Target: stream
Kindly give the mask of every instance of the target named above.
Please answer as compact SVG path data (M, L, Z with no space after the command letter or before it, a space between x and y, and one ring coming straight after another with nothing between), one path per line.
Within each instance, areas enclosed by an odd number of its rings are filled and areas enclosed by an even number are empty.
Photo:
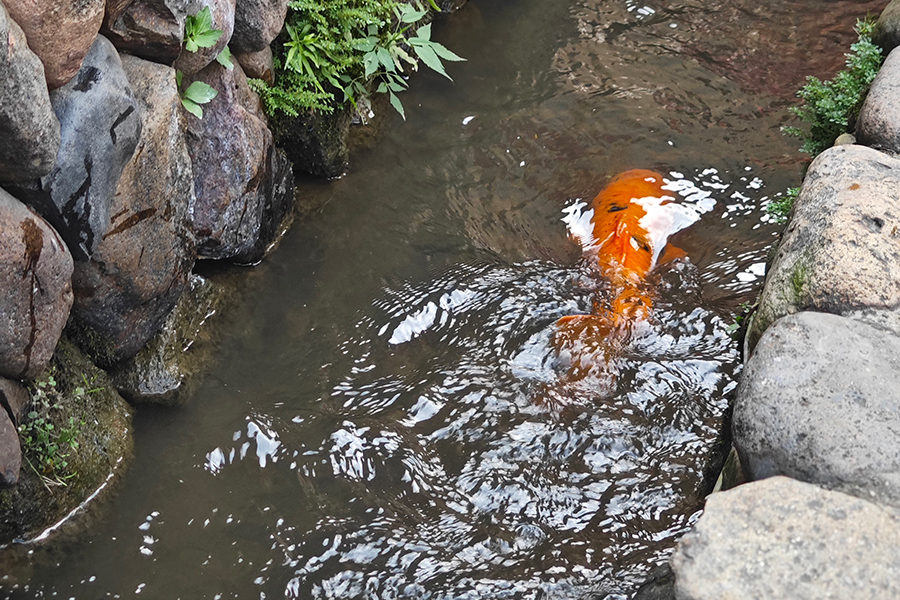
M400 95L408 118L385 114L379 132L354 152L348 174L332 182L299 180L300 195L315 211L294 224L274 253L254 269L240 269L243 305L217 325L225 330L210 375L181 409L139 407L135 419L135 458L111 498L101 501L80 532L39 547L18 546L0 574L0 598L333 599L627 599L654 566L664 562L697 516L723 457L726 410L740 372L740 354L729 325L761 289L766 257L781 228L764 213L767 202L801 180L804 158L779 127L794 123L787 110L807 75L830 77L842 66L856 20L886 2L750 0L471 0L461 11L435 24L435 38L468 61L448 66L453 82L426 71L411 77L411 90ZM591 299L605 290L567 234L564 216L592 198L614 174L634 167L657 170L681 202L694 205L703 217L671 241L688 255L653 272L654 316L616 358L613 385L563 379L551 343L554 322L562 316L590 311Z

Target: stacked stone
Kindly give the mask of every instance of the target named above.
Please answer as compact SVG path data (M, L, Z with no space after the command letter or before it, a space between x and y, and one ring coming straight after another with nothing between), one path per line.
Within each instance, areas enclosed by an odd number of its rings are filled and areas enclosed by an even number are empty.
M891 599L900 597L900 446L900 162L900 48L900 0L892 1L877 24L878 42L889 54L868 94L856 125L856 141L823 151L810 165L747 332L745 354L748 358L737 393L733 419L733 442L748 483L710 497L696 527L682 539L672 560L675 598L689 600L736 598L795 599L846 598Z
M45 371L64 329L96 363L107 369L134 372L133 358L156 335L180 299L198 258L257 263L273 242L294 202L291 164L275 146L258 98L249 88L241 63L271 71L271 54L262 57L283 26L288 0L87 0L69 3L52 0L0 0L0 46L8 49L0 58L0 274L5 292L0 300L0 401L6 410L0 410L0 487L16 484L22 460L16 433L25 383ZM214 28L224 32L213 47L190 52L183 49L185 19L209 7ZM183 74L182 90L194 81L205 81L218 91L199 119L183 110L175 70ZM215 60L228 44L240 59L230 70Z

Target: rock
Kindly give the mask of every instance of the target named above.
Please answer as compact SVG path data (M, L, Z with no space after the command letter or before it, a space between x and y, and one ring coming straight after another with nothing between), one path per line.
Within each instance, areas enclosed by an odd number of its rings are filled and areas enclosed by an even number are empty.
M271 85L274 83L274 78L273 55L270 47L268 46L261 51L249 53L235 53L234 57L241 66L246 76L250 78L260 79Z
M54 163L60 144L60 126L51 106L44 76L44 68L37 56L28 48L24 34L17 24L9 18L4 7L0 3L0 40L5 40L6 51L0 59L0 181L14 181L23 182L41 177L49 173Z
M8 414L0 409L0 488L13 486L18 482L21 465L21 450L17 431Z
M120 393L134 404L151 403L171 406L181 404L199 380L212 355L214 349L207 321L214 315L221 313L229 301L223 286L215 285L201 276L191 275L189 283L175 309L169 316L159 333L132 359L125 363L113 373L113 380Z
M764 599L769 600L802 600L847 599L888 600L900 597L900 553L896 552L896 541L900 535L900 518L897 513L863 500L782 477L776 477L711 495L695 527L682 538L671 561L675 577L676 597L680 600Z
M172 68L130 56L123 56L122 63L134 90L143 124L137 149L122 174L110 207L112 215L109 231L104 235L89 261L76 263L73 281L75 300L72 313L79 325L72 330L82 348L102 366L109 366L134 355L159 329L181 294L196 258L195 242L189 228L188 211L193 195L193 177L184 132L184 115Z
M30 399L27 390L19 383L10 379L0 378L0 406L6 410L15 426L19 425L25 416Z
M280 114L272 118L272 125L278 147L283 149L290 161L300 169L314 176L330 179L340 177L346 171L349 154L348 139L352 117L351 110L346 107L341 107L328 114L317 111L309 111L296 117L291 117Z
M181 52L184 32L184 22L188 2L172 0L107 0L102 32L118 49L148 60L170 65L176 60Z
M882 12L874 27L872 36L873 42L880 46L886 55L890 53L894 48L900 45L900 1L896 0L892 0Z
M634 600L674 600L674 575L669 564L667 563L654 569L648 576L645 582L639 587L634 596Z
M900 101L898 97L900 90L900 52L891 52L883 64L871 86L860 111L856 126L856 138L860 144L893 153L900 152Z
M287 12L288 0L237 0L236 4L234 22L234 31L231 43L231 49L236 52L243 53L258 52L267 48L282 30Z
M845 132L839 135L835 140L833 145L836 146L857 144L857 139L853 134Z
M880 329L853 319L822 313L803 312L780 319L765 333L747 364L737 391L733 417L733 438L745 473L753 480L779 475L785 475L900 507L900 453L897 445L900 428L900 388L886 374L900 372L900 339L896 331Z
M278 233L283 216L289 212L293 204L293 182L289 162L274 149L271 131L267 128L256 96L247 86L246 79L238 65L229 71L215 62L196 76L220 92L205 108L203 120L189 115L188 146L193 166L196 201L191 210L193 230L198 240L198 253L201 258L230 259L238 262L251 263L260 260Z
M900 161L865 146L845 145L827 149L813 161L794 206L792 216L768 273L757 311L751 317L747 334L747 347L752 350L764 330L779 317L803 310L810 310L842 314L863 308L891 308L900 305Z
M200 71L212 63L230 41L234 30L235 10L235 0L191 0L188 5L188 14L195 15L205 7L209 7L213 21L212 28L223 32L214 45L209 48L200 48L195 52L189 52L184 48L174 64L175 68L186 75L192 75Z
M0 311L0 376L31 379L47 366L67 319L73 299L71 281L73 267L72 258L62 240L48 224L5 191L0 190L0 289L4 290Z
M21 469L19 483L14 489L0 490L0 544L7 544L13 540L29 540L42 532L49 526L58 522L92 495L102 490L107 493L114 488L115 475L122 473L133 448L131 407L115 392L106 373L96 367L80 353L64 336L60 341L52 361L52 382L46 375L36 381L35 387L42 390L50 404L59 406L48 414L55 428L75 426L76 448L65 449L67 465L58 472L49 475L65 477L65 486L46 486L32 469ZM21 452L33 462L38 459L24 443ZM79 511L78 519L84 519L85 511ZM96 507L98 503L92 501L91 506Z
M78 76L49 95L61 125L61 145L53 170L33 185L14 188L18 196L33 207L57 229L67 243L76 260L85 260L93 253L109 226L111 200L122 172L132 155L140 136L141 124L137 105L117 52L110 42L98 35Z
M78 73L84 59L95 40L103 19L105 0L80 0L76 2L60 2L56 0L2 0L8 12L24 31L30 48L40 59L44 66L46 81L51 90L64 85Z

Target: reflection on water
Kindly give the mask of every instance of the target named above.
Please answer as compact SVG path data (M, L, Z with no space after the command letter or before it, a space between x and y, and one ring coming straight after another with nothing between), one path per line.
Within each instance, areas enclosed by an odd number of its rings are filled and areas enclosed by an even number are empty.
M628 598L645 572L665 558L696 516L718 455L723 416L740 364L727 330L740 302L754 299L777 228L762 212L768 201L800 179L794 142L780 135L786 99L805 74L827 76L841 61L854 19L873 3L809 0L695 3L690 0L476 0L435 30L438 39L469 60L450 68L456 83L419 73L405 99L408 123L393 116L372 149L357 151L349 176L328 184L300 182L300 192L322 210L292 229L274 256L245 275L248 303L227 325L228 339L212 375L186 406L177 410L141 409L136 416L136 458L116 494L78 536L57 539L47 547L15 547L0 554L0 598L366 598ZM563 315L587 312L606 284L581 262L561 220L595 195L616 172L644 167L666 174L668 188L703 217L672 240L689 255L653 273L654 313L615 357L616 384L608 389L566 380L550 343L554 322Z

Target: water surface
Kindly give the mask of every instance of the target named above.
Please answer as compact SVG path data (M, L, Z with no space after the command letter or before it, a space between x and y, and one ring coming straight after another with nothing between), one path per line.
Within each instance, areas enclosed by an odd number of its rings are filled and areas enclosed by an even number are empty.
M336 182L300 182L301 194L319 210L295 225L268 261L244 274L247 302L222 325L227 334L211 376L185 407L175 410L140 408L136 418L136 458L114 496L101 506L86 531L39 548L19 547L5 554L4 598L120 598L628 598L651 566L664 561L699 510L721 451L723 417L739 371L739 354L727 330L740 303L753 300L761 284L766 254L779 231L762 210L771 197L799 182L803 159L780 131L795 90L807 74L830 76L841 65L856 17L882 6L879 2L550 0L476 0L435 28L437 38L469 61L449 68L455 82L419 73L403 98L409 120L390 114L374 142L354 153L349 174ZM682 201L697 204L703 219L674 240L690 257L662 267L653 276L656 298L653 322L639 329L616 362L613 388L564 380L550 342L556 319L587 310L604 288L568 237L562 218L573 205L590 198L618 171L640 167L662 172Z

